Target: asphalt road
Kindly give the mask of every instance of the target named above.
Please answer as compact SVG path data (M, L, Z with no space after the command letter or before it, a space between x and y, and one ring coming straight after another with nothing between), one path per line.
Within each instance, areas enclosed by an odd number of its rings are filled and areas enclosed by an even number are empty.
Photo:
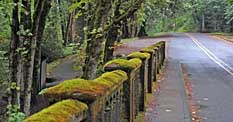
M199 113L204 122L233 122L233 61L233 44L228 42L210 37L204 34L174 34L175 37L169 42L168 55L168 60L173 60L177 61L183 65L187 68L188 75L193 88L193 98L196 102L199 107L200 105Z

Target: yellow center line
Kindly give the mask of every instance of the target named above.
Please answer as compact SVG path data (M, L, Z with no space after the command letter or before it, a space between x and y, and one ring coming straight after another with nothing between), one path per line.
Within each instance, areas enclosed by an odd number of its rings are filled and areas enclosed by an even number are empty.
M222 68L231 75L233 76L233 68L222 60L220 59L212 52L201 43L195 38L189 34L185 34L190 38L191 38L192 41L205 53L208 57Z

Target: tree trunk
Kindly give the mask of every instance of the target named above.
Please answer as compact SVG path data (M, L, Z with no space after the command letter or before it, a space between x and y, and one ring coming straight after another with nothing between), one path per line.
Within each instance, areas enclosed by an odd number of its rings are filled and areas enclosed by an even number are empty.
M137 34L137 28L136 19L136 15L133 15L130 20L131 21L130 25L131 27L131 31L130 29L131 33L130 37L135 37Z
M128 26L127 19L125 19L122 26L122 38L129 38L130 37L129 34L130 36Z
M51 7L51 4L48 2L47 1L44 5L44 8L41 14L41 17L39 22L39 26L37 34L37 44L35 60L34 71L33 75L34 79L33 77L34 81L33 79L35 85L34 86L33 90L35 90L35 94L37 94L42 88L41 83L40 85L41 79L40 80L41 62L41 44L43 35L46 22L46 18L48 15L49 11Z
M21 108L26 115L30 115L31 102L32 86L33 80L34 67L34 62L37 62L37 59L35 59L36 51L40 48L38 44L38 35L43 36L39 33L43 33L43 29L39 29L42 28L40 27L45 28L40 25L42 19L45 19L46 15L42 17L42 11L45 10L50 9L44 7L49 7L47 6L51 4L51 0L38 0L35 4L35 12L32 20L31 14L28 14L24 12L21 12L21 19L25 21L23 21L19 22L18 11L18 6L15 6L13 11L12 32L12 37L9 60L10 58L10 83L17 83L17 85L16 89L12 89L13 93L9 97L9 104L14 105L19 105L21 99L22 101ZM26 0L22 0L22 6L23 4L25 10L30 13L31 11L31 2ZM19 33L19 28L22 24L24 30L29 30L29 32L27 33ZM20 85L21 87L21 91L23 92L20 97L19 93L19 90L17 90ZM16 0L13 2L17 3L20 1Z
M102 38L95 39L95 41L89 41L87 44L86 53L87 57L85 61L85 65L86 64L84 67L83 74L83 78L88 79L94 79L96 75L96 73L98 66L98 62L101 55L102 49L102 44L104 40L103 36Z
M86 54L87 56L85 60L85 64L86 64L83 68L83 78L88 79L94 79L96 75L97 67L98 69L98 64L101 59L100 59L102 52L102 47L104 40L105 32L101 31L93 34L89 33L87 37L88 37L87 47L86 50ZM96 5L98 5L96 9L95 15L90 18L90 20L88 24L89 26L89 32L92 32L93 30L97 30L104 27L104 25L106 25L108 17L109 11L111 11L111 1L107 0L102 0Z
M62 35L62 39L64 42L66 38L64 37L66 37L65 30L65 21L63 17L62 19L62 15L63 13L61 9L61 0L57 0L58 6L58 11L60 14L59 13L60 19L61 29Z
M31 40L30 41L30 51L28 55L29 60L27 61L28 66L25 71L27 75L26 79L25 88L24 105L24 111L26 115L30 115L31 103L32 85L33 81L34 63L35 59L36 51L36 49L40 49L41 46L40 46L43 33L45 25L46 17L51 7L51 0L41 0L41 6L39 3L38 6L36 8L32 29L33 36ZM41 53L39 52L37 52L37 53ZM40 45L37 45L38 44Z
M111 60L113 59L114 47L115 42L119 42L120 40L120 35L121 23L120 21L115 23L114 23L112 27L109 30L107 34L106 39L104 53L104 63L106 63ZM121 2L119 2L116 6L115 12L114 13L116 17L119 17L120 15L120 10Z
M230 32L233 33L233 21L231 21L231 27Z
M138 37L143 37L148 36L146 32L146 28L145 30L146 26L146 21L144 21L141 26L138 34Z
M201 31L204 32L206 31L205 24L205 15L203 13L202 18L202 24Z
M105 63L113 59L113 57L114 47L113 47L115 42L118 41L119 37L118 34L119 36L119 32L120 26L116 25L115 25L111 28L110 28L106 38L107 39L105 44L104 57L104 63Z
M19 66L19 59L20 55L18 51L16 50L19 48L20 42L19 37L17 33L19 30L19 21L18 10L18 6L16 6L13 8L12 19L12 40L10 45L9 56L9 85L13 85L14 84L19 87L21 84L20 85L20 80L17 74L20 73ZM8 101L9 105L20 105L20 98L19 100L20 95L20 91L15 89L11 89L11 92L8 98ZM17 3L19 2L19 0L15 0L12 2ZM10 89L11 86L9 86Z
M85 21L85 16L83 15L79 16L77 19L76 26L77 26L78 40L81 46L84 42L85 38L84 28L86 24ZM84 11L85 10L80 10L83 11L82 13L84 13Z
M73 34L73 29L74 31L73 26L74 22L73 24L74 20L73 21L74 17L74 13L76 12L73 12L69 14L67 26L66 30L66 34L64 42L64 46L68 46L66 45L70 42L73 42L73 36L74 38Z

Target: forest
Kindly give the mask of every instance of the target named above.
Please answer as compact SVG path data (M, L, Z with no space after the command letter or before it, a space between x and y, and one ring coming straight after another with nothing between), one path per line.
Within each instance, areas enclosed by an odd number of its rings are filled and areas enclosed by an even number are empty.
M32 111L32 105L33 97L40 91L37 89L40 78L41 68L41 59L45 56L48 64L63 58L76 55L77 60L73 67L76 71L80 73L80 77L87 79L92 79L101 74L103 65L105 63L113 58L114 48L125 39L149 36L156 36L157 34L169 32L192 32L215 33L220 33L233 34L233 0L0 0L0 121L21 122L27 116L31 115Z

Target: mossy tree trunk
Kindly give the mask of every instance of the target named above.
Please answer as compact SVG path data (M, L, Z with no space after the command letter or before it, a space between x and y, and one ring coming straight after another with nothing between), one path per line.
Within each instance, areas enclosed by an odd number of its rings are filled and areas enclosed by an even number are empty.
M18 66L22 63L19 63L20 55L18 51L17 50L20 44L19 35L17 33L19 30L19 20L18 11L18 7L14 7L12 15L12 26L11 30L12 32L12 40L10 44L9 57L9 84L11 85L16 84L16 86L21 86L20 81L20 79L17 74L20 73L20 70L18 70ZM20 105L20 98L19 100L20 95L20 91L15 89L11 89L11 93L8 99L9 104L18 105ZM19 0L15 0L12 2L17 3L19 2Z
M79 16L76 21L77 31L78 36L78 40L81 46L84 42L85 36L85 34L84 29L86 25L85 19L85 15L83 14ZM82 10L81 9L82 13L86 13L84 12L86 11Z
M120 41L120 35L121 37L120 33L121 25L120 27L121 22L117 22L115 23L114 23L112 27L109 30L107 34L106 39L104 53L104 63L105 63L113 59L114 47L115 42ZM121 2L119 2L116 6L115 12L115 16L118 17L120 16L120 10Z
M33 87L34 85L33 90L35 96L39 91L38 90L38 86L41 87L40 85L41 79L40 80L41 66L41 50L42 52L41 47L42 39L45 27L46 22L46 18L49 13L50 7L51 9L51 4L48 2L44 4L44 9L42 11L40 20L39 25L38 31L37 34L37 42L35 58L34 64L33 77L33 82L34 80L33 85Z
M100 59L102 52L102 47L105 37L104 30L103 30L109 20L108 21L108 17L111 12L111 1L107 0L99 0L97 4L96 8L92 8L96 10L95 11L91 18L89 18L88 27L89 34L87 35L88 41L87 40L86 54L87 56L85 60L85 64L86 64L83 68L83 78L88 79L94 79L96 75L96 72L98 67L98 63Z
M9 99L9 104L16 105L20 105L22 110L26 115L30 115L31 101L32 87L33 79L33 75L35 66L34 66L37 59L34 57L37 55L40 44L38 41L39 39L41 42L41 37L43 33L44 26L46 15L43 10L47 10L45 11L48 12L51 5L51 0L39 0L35 2L35 10L33 14L31 14L31 6L33 6L30 1L22 0L22 4L27 12L19 12L18 6L14 7L12 23L12 38L10 50L10 77L9 82L13 86L12 83L17 85L10 88L10 92ZM13 1L18 5L18 0ZM22 92L20 96L18 95L20 91ZM19 90L21 85L22 89ZM21 14L19 17L19 13ZM33 17L30 15L34 15Z
M133 2L131 1L133 4L128 7L130 8L126 8L124 13L122 13L119 17L115 16L111 13L115 11L115 6L111 4L119 2L119 0L114 1L104 0L97 0L96 3L96 8L91 8L94 9L94 14L89 14L93 16L91 16L87 25L88 25L88 29L87 42L86 54L87 56L85 62L86 65L83 68L83 78L90 79L91 79L95 78L98 65L98 62L103 59L101 59L102 50L102 44L104 41L106 32L110 32L108 30L113 27L114 24L119 23L123 20L127 20L127 18L131 17L140 7L144 0L137 0Z
M115 42L119 40L120 36L119 38L119 32L120 26L118 25L114 25L109 31L107 35L105 46L104 55L104 63L105 63L113 59L114 47Z

